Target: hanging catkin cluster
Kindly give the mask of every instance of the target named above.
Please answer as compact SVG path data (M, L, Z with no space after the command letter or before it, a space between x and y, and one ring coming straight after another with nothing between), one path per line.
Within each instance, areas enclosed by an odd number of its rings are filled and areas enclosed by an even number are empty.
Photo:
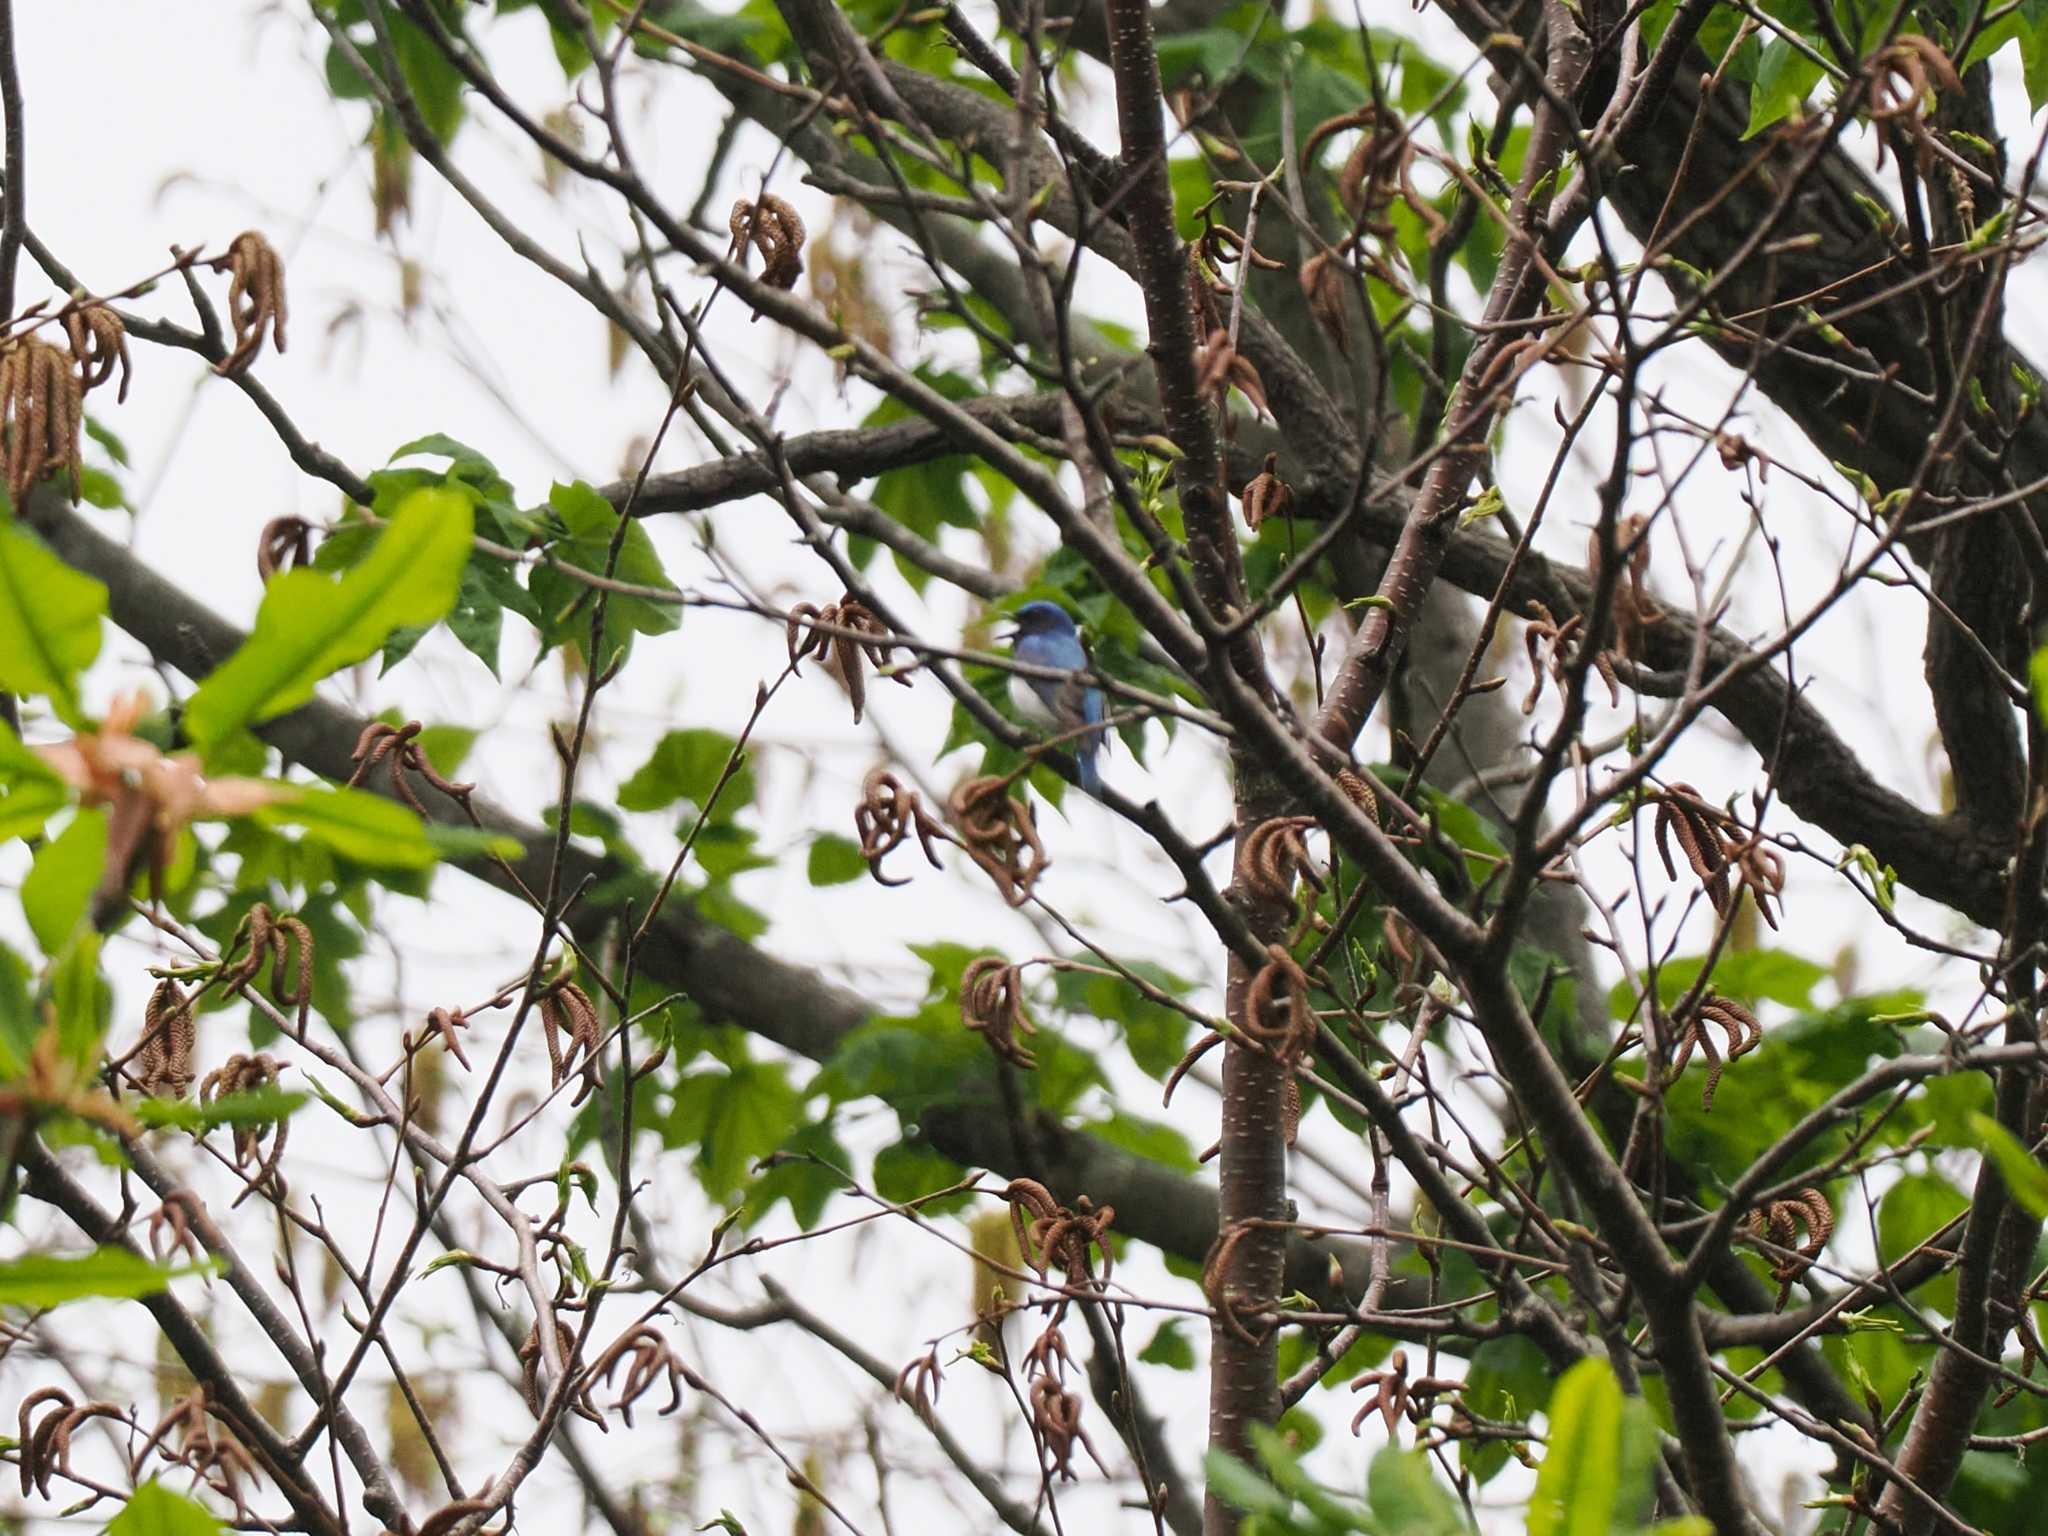
M79 369L82 391L90 391L108 380L117 364L121 375L116 397L117 403L125 401L131 379L131 362L127 348L125 328L117 313L103 301L94 300L78 304L64 312L63 319L71 354Z
M277 352L286 351L284 326L287 316L282 260L260 232L251 229L235 237L225 255L207 264L215 271L226 270L231 276L228 306L236 345L212 370L219 376L232 377L246 369L260 350L266 325Z
M30 489L50 471L69 468L73 501L79 495L80 437L83 420L84 384L67 352L32 335L20 335L0 349L0 418L6 426L6 487L14 506L22 505Z
M802 220L788 203L772 195L765 195L756 203L741 199L734 204L729 219L733 255L743 262L749 244L760 251L764 260L762 280L768 286L786 291L793 288L804 270L801 255L807 232Z

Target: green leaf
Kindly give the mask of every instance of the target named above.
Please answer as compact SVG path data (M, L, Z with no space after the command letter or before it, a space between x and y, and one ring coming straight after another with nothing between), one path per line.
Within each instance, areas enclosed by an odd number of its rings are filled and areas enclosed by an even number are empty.
M106 1536L221 1536L224 1529L220 1521L195 1500L165 1488L153 1480L138 1486L122 1510L106 1527Z
M1187 1338L1179 1321L1171 1318L1161 1324L1147 1343L1138 1353L1137 1358L1142 1363L1155 1364L1182 1371L1192 1370L1196 1363L1194 1348Z
M1204 1461L1209 1489L1223 1501L1248 1514L1283 1520L1293 1510L1293 1501L1239 1459L1222 1450L1211 1450Z
M796 1129L803 1098L788 1081L786 1070L780 1063L742 1062L730 1071L708 1071L684 1077L676 1085L673 1106L660 1127L669 1146L696 1144L699 1150L697 1170L704 1187L714 1199L725 1200L739 1189L752 1163L779 1148Z
M208 1103L147 1097L132 1105L136 1118L151 1128L172 1128L201 1132L222 1126L269 1125L288 1118L310 1098L308 1094L272 1086L219 1097Z
M98 656L109 597L104 584L71 568L24 529L0 522L0 691L50 697L59 716L72 723L79 718L74 678Z
M0 1080L18 1077L27 1068L35 1031L31 994L32 972L27 962L4 944L0 944Z
M1180 1131L1164 1123L1117 1111L1106 1118L1086 1123L1080 1127L1152 1164L1191 1174L1201 1166L1192 1147Z
M108 841L108 813L103 807L80 811L60 835L40 849L21 887L22 905L32 931L46 954L56 955L82 919L104 868Z
M124 1248L103 1247L84 1255L32 1254L0 1264L0 1305L43 1308L86 1297L134 1298L163 1291L173 1278L210 1271L210 1266L171 1268L155 1264Z
M589 485L554 485L548 504L567 532L547 547L551 556L560 563L594 574L605 573L612 539L619 524L619 513ZM580 650L589 643L591 606L598 596L589 584L545 564L533 570L528 581L532 598L538 605L543 641L549 646L568 644ZM606 601L605 631L598 666L607 665L634 633L659 634L675 631L681 623L680 603L612 593ZM625 526L612 578L622 583L681 595L668 576L642 523L634 519Z
M506 833L495 833L482 829L430 821L422 824L422 831L437 857L444 860L475 856L500 858L514 863L523 856L524 848L518 839Z
M657 811L684 799L701 808L708 800L736 746L736 739L719 732L700 728L666 732L646 762L620 787L616 804L628 811ZM752 801L755 789L750 769L743 761L720 794L710 819L725 822Z
M1604 1360L1590 1357L1571 1367L1559 1381L1551 1400L1548 1449L1540 1467L1528 1517L1527 1536L1607 1536L1619 1495L1623 1395L1611 1367Z
M432 866L438 858L437 847L419 816L407 807L367 791L325 786L300 789L292 798L259 808L251 818L265 827L299 826L307 838L357 863L382 869L422 869Z
M1713 990L1751 1004L1768 1000L1799 1011L1812 1008L1812 991L1831 974L1827 967L1779 949L1724 952L1718 959L1713 976ZM1675 1004L1696 982L1704 957L1694 956L1669 959L1658 967L1658 998L1667 1008ZM1633 1015L1641 984L1635 978L1623 978L1609 993L1610 1013L1619 1020Z
M474 518L470 498L460 491L428 487L406 496L368 554L341 577L305 567L276 576L268 586L250 639L200 686L186 706L185 729L203 750L247 724L270 719L308 701L322 678L373 655L396 627L437 622L451 607L471 548Z
M964 1172L961 1166L921 1142L905 1139L881 1150L874 1158L873 1177L875 1191L885 1199L901 1204L916 1200L961 1181ZM947 1201L927 1202L921 1208L928 1214L934 1214L971 1199L972 1195L959 1195Z
M96 1064L111 1014L112 993L99 968L102 935L88 927L80 927L55 957L48 978L49 1003L56 1015L60 1058L83 1073Z
M1824 69L1783 37L1774 39L1763 48L1756 80L1751 91L1751 115L1743 138L1751 138L1799 108L1824 75Z
M453 779L467 758L479 733L476 729L442 724L423 727L414 742L425 757L443 777ZM395 719L392 724L404 724Z
M1469 1528L1456 1501L1436 1477L1425 1454L1402 1450L1390 1444L1375 1455L1368 1470L1368 1493L1374 1515L1390 1530L1401 1532L1405 1536L1464 1536ZM1603 1525L1599 1536L1607 1536Z
M835 834L823 834L812 840L807 859L807 878L812 886L827 886L847 883L858 879L867 872L867 863L859 851L859 845L851 840ZM4 803L0 803L0 828L4 828Z
M0 722L0 843L15 837L38 836L49 817L70 801L70 790L41 757L26 748L5 724Z
M1969 1118L1970 1141L1994 1162L2015 1199L2037 1219L2048 1216L2048 1171L2020 1140L1990 1115L1975 1111Z

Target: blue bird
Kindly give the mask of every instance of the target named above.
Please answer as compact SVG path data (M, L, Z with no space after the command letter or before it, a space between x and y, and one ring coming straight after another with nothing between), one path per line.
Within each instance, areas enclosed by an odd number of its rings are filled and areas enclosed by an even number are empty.
M1075 759L1080 787L1099 798L1102 786L1097 761L1103 739L1104 699L1102 690L1077 675L1060 680L1012 674L1009 684L1012 701L1023 718L1057 736L1091 724L1098 728L1061 744ZM1022 663L1077 672L1090 664L1073 620L1058 604L1043 600L1026 603L1013 614L1012 655Z

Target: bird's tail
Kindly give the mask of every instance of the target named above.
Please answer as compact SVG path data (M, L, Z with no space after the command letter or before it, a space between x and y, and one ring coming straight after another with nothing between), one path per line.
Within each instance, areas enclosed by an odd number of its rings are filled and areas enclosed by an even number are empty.
M1100 739L1092 737L1083 740L1075 758L1080 787L1088 794L1099 799L1102 793L1103 785L1098 766Z

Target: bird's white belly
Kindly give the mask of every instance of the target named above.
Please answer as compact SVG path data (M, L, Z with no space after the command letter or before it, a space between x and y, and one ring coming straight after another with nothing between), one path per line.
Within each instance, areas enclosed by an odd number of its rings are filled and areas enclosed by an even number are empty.
M1031 725L1050 732L1061 727L1058 718L1046 705L1026 678L1013 673L1008 683L1011 702L1022 720Z

